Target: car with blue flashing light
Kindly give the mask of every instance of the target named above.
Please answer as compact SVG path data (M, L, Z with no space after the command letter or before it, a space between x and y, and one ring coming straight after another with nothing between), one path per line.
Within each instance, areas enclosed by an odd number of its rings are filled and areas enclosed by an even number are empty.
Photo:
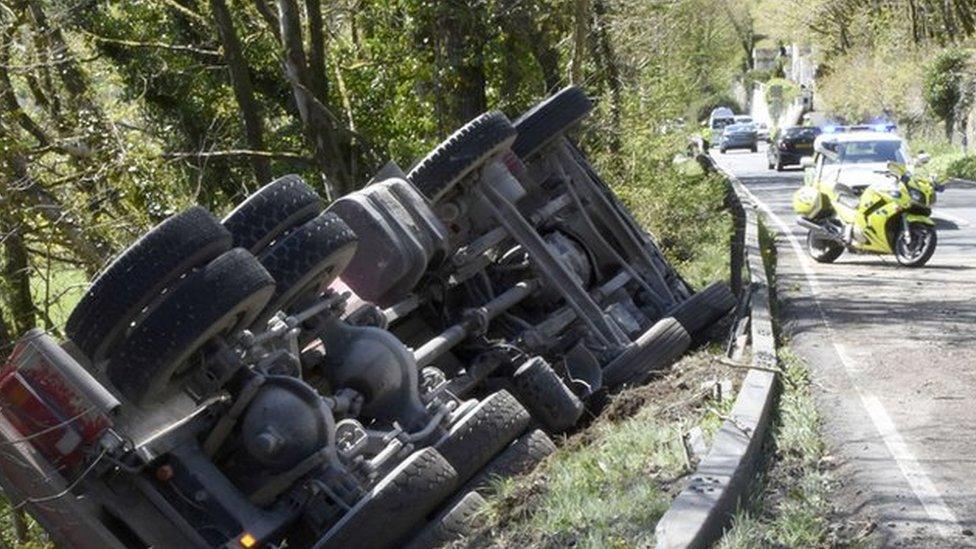
M758 151L758 133L756 125L751 123L743 123L739 124L733 124L725 127L717 144L721 153L725 153L730 150L737 149L745 149L754 153Z
M806 178L814 177L822 183L841 184L855 189L867 187L877 180L883 178L889 162L894 162L905 165L911 171L916 165L920 165L928 160L928 156L922 153L915 159L910 154L905 140L895 133L896 126L889 124L878 125L828 126L822 128L820 135L815 138L813 145L813 154L801 158L801 165L807 169Z
M795 165L800 165L802 158L813 154L815 140L822 132L820 128L814 127L795 126L785 128L777 132L770 145L767 149L767 167L771 170L782 171L786 166Z

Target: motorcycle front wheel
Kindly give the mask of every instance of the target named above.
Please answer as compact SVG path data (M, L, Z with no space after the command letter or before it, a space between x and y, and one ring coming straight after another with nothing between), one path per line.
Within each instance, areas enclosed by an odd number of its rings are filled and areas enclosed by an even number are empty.
M934 253L937 243L937 234L934 227L926 224L918 223L909 223L910 241L906 240L904 231L898 231L894 247L894 253L899 264L909 267L919 267L925 265Z
M844 246L835 241L818 236L813 231L809 231L807 235L807 250L809 255L816 261L820 263L832 263L844 252Z

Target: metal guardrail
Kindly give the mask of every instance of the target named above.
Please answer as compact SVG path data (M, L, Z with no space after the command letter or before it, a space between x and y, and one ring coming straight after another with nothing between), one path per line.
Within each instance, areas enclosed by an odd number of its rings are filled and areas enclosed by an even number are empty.
M775 371L778 367L770 306L770 290L760 248L757 209L749 194L737 179L717 166L711 158L703 153L700 140L695 143L698 161L709 169L721 173L729 183L729 203L737 219L737 229L732 246L732 284L735 289L737 275L743 265L748 269L749 281L741 290L742 303L749 302L753 369L745 377L729 416L714 436L709 452L700 462L689 484L675 499L655 528L658 549L707 547L719 538L730 523L736 509L757 473L763 440L771 419L777 384Z

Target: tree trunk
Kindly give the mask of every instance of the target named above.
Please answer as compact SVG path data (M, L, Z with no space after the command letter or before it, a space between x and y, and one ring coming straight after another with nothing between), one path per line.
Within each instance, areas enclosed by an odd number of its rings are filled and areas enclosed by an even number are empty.
M328 104L328 81L326 69L325 41L324 36L321 4L320 0L306 0L306 13L309 35L308 40L309 86L315 98L323 104Z
M41 4L36 0L32 0L27 4L38 29L48 40L54 58L59 60L57 73L74 103L80 118L84 119L86 114L92 118L91 122L96 122L100 127L99 132L87 132L91 134L100 133L106 129L104 122L105 118L101 110L91 98L88 86L87 76L75 60L60 27L51 27ZM105 131L101 138L108 139L109 133Z
M485 24L486 15L478 5L468 4L466 9L451 9L446 14L443 32L447 66L452 70L455 77L453 89L450 90L448 101L451 124L455 128L464 124L487 110L486 83L484 60L484 46L488 39L488 34Z
M506 33L511 37L509 41L514 43L505 46L509 52L513 50L515 44L522 45L527 48L540 69L547 92L551 93L559 86L560 80L559 53L553 45L553 34L544 22L539 29L530 13L520 6L509 3L497 5L494 17L502 22Z
M9 327L4 315L6 307L0 302L0 361L7 356L14 342L11 329Z
M547 93L553 93L560 85L559 53L550 41L548 33L543 32L534 39L529 38L529 43L532 44L532 53L541 70Z
M593 45L595 50L594 57L599 60L604 81L610 93L610 113L611 127L607 140L608 148L612 158L617 158L621 145L620 138L622 106L622 90L621 77L615 52L607 28L607 15L604 0L593 0L593 8L595 25Z
M255 102L253 88L247 63L243 55L243 50L235 30L232 19L225 0L209 0L218 34L222 44L224 58L227 64L234 95L241 112L246 140L250 149L259 151L264 150L263 131L262 122L257 103ZM250 159L256 180L259 185L269 182L272 177L269 159L253 155Z
M588 0L575 0L574 5L574 19L575 23L573 37L573 52L570 70L570 80L572 84L580 84L582 81L582 68L586 43L586 38L589 25L589 4Z
M351 190L351 183L336 139L334 126L325 111L325 105L315 99L311 91L301 31L300 18L295 0L278 0L281 42L284 50L284 67L287 78L290 83L299 113L305 128L306 136L312 146L314 156L326 177L325 188L327 198L331 199Z
M4 231L3 248L4 255L3 274L7 296L7 308L10 312L11 326L14 333L22 334L36 326L36 310L33 302L30 285L30 268L28 254L23 237L23 228L18 219L8 219L3 226Z

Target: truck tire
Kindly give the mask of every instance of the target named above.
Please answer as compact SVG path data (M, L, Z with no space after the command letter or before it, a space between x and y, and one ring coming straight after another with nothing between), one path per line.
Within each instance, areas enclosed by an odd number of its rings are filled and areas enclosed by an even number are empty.
M512 387L517 398L530 413L534 419L543 425L547 431L555 433L564 431L575 425L584 412L584 405L580 400L545 361L530 359L518 368L512 378Z
M531 421L530 414L509 392L503 390L492 394L481 401L474 409L461 419L434 445L458 473L459 482L465 482L484 466L513 440L525 431Z
M213 215L202 207L195 206L165 220L135 242L106 267L90 286L70 315L65 326L65 333L93 363L108 357L121 339L124 331L163 290L190 270L205 264L230 249L232 237Z
M279 311L290 312L289 307L308 294L327 285L340 275L355 254L357 243L356 235L341 218L331 212L326 212L301 225L265 250L257 257L277 283L275 292L266 309L256 321L261 322Z
M736 299L727 283L723 282L714 282L699 292L694 294L669 312L669 316L675 318L685 329L688 333L694 335L705 329L723 316L736 305Z
M592 109L592 103L583 90L575 86L568 86L530 109L514 122L518 135L511 149L520 157L526 159L582 120Z
M604 385L611 390L624 384L637 385L645 382L651 372L668 367L680 358L691 344L691 336L679 322L672 318L664 318L638 337L636 341L604 368Z
M528 473L544 459L556 451L556 446L548 435L540 429L534 429L523 435L510 444L503 452L493 459L464 486L461 491L476 491L483 495L490 495L493 483L495 480L510 478Z
M436 202L453 188L459 181L492 156L510 147L515 140L516 131L507 117L499 111L490 111L474 119L450 136L408 173L407 178L429 201Z
M394 546L398 541L408 536L411 530L453 493L458 484L456 472L444 457L432 448L425 448L413 454L393 470L351 509L314 545L314 549L359 547L378 548Z
M269 183L248 197L223 219L222 223L233 236L235 247L242 247L256 255L277 237L293 228L303 224L319 214L323 208L323 202L320 196L297 175L286 175Z
M445 546L473 533L475 529L473 518L476 513L485 506L486 502L484 498L476 492L471 491L465 493L460 497L453 500L411 540L405 549L429 549Z
M109 362L107 372L109 379L124 396L139 406L149 405L167 394L189 376L194 363L190 359L215 337L247 325L262 310L274 291L274 280L253 255L243 249L237 248L223 254L205 266L189 274L178 284L172 287L158 305L133 330Z

